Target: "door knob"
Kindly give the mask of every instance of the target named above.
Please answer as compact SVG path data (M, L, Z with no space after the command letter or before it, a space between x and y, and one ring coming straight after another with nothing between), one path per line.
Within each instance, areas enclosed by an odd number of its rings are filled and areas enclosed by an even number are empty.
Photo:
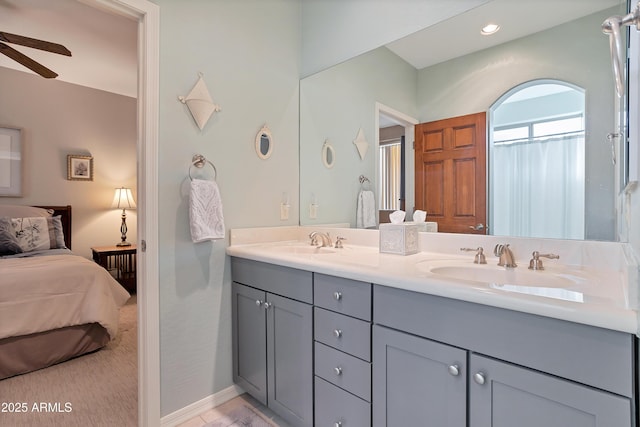
M475 225L476 226L470 225L469 228L474 230L476 231L480 231L484 229L484 225L481 223L479 223Z
M473 379L474 377L474 381L478 384L481 385L485 384L486 378L485 380L485 375L483 372L479 372L475 374L474 373Z

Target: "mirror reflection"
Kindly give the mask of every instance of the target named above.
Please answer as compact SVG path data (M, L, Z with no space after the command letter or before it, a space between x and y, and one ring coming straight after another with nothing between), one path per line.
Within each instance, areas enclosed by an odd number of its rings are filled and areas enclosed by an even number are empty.
M323 145L322 150L322 161L325 167L329 169L333 168L335 160L335 152L331 144L326 140Z
M474 113L487 112L489 130L492 125L492 107L504 102L513 91L531 82L549 79L582 89L584 98L583 161L578 154L576 168L584 171L582 215L572 211L568 216L572 228L581 228L582 234L552 237L616 240L616 222L617 166L612 163L611 145L606 138L609 133L616 132L624 108L614 93L608 39L602 34L601 25L605 18L627 11L624 2L611 8L612 1L602 0L602 10L526 36L417 70L385 46L301 80L300 91L300 125L301 225L346 222L356 227L356 202L360 188L359 175L375 177L372 182L380 215L378 219L384 221L384 209L403 204L409 218L416 207L415 182L414 125ZM487 223L489 234L518 235L490 206L494 204L507 205L524 228L531 227L531 219L536 214L525 207L517 212L514 200L493 201L492 197L499 193L494 172L505 168L496 168L490 142L493 133L487 132ZM386 143L380 128L395 127L405 131L404 167L389 180L381 169L382 148ZM546 120L560 117L553 95L549 94L519 105L527 109L539 111L538 119ZM329 174L318 160L313 141L330 138L335 151L341 160ZM352 134L361 127L366 138L376 143L363 160L352 145ZM312 195L330 201L315 220L306 216ZM507 175L546 166L548 161L539 159L536 167L528 153L517 168L510 168ZM496 129L503 131L512 125L517 128L515 120L496 122ZM402 190L390 192L388 182L402 180ZM524 197L532 194L532 189L522 189L517 193ZM549 187L540 181L537 192L546 192ZM402 200L389 202L389 194ZM455 29L454 18L446 23ZM618 155L624 154L619 147L624 143L619 140ZM511 182L511 178L505 178L502 183ZM432 220L426 207L428 221ZM537 175L546 174L543 168Z
M268 159L271 155L273 148L273 139L269 129L265 124L261 129L256 136L255 142L255 146L256 154L262 159Z
M586 217L590 215L585 210L585 90L558 80L539 80L525 83L513 89L502 97L490 108L489 128L490 200L489 207L490 223L495 225L491 234L546 238L584 239Z

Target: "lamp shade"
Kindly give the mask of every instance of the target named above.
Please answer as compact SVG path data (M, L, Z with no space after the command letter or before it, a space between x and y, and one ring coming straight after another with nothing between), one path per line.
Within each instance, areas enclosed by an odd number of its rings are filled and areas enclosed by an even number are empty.
M122 187L123 188L116 188L114 198L112 203L111 208L116 209L136 209L136 204L134 200L130 189Z

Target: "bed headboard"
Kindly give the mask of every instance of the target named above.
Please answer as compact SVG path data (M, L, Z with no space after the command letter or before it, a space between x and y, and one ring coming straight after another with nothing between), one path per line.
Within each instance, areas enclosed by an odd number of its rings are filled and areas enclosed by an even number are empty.
M65 206L36 206L36 207L53 210L54 211L53 216L60 215L63 228L63 232L65 240L65 243L68 249L72 249L71 242L72 231L71 227L72 223L72 208L70 204Z

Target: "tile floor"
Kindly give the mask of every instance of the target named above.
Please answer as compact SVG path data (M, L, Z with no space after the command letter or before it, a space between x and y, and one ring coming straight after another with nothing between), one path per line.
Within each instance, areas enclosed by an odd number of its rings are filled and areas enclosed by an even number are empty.
M277 415L247 394L243 394L217 407L207 411L177 426L178 427L289 427L289 425Z

